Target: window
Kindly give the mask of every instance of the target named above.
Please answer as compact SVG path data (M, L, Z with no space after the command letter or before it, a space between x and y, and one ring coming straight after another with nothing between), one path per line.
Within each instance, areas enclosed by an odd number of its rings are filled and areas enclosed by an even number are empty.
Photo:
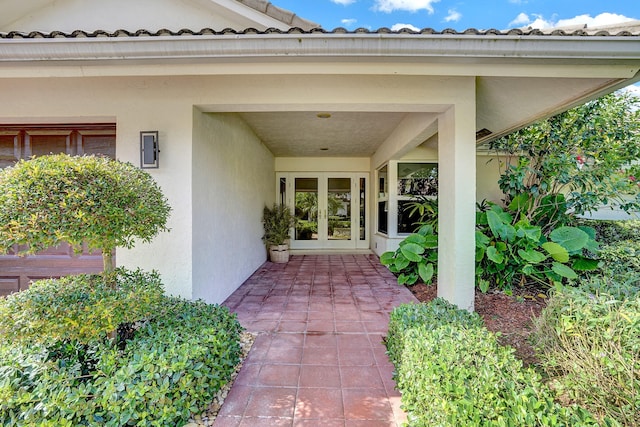
M435 163L398 163L398 233L411 233L415 231L420 218L418 213L410 214L413 202L418 201L423 201L427 199L436 199L438 192L438 165Z
M388 166L386 165L377 171L377 185L378 195L377 218L377 228L378 232L386 234L388 233L388 203L389 199L388 186L389 185Z

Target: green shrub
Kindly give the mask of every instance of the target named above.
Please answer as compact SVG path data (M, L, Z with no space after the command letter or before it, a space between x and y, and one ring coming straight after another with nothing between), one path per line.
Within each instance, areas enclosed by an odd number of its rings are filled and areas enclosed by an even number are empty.
M582 219L577 221L578 224L592 227L596 230L597 236L599 241L606 245L625 240L638 240L640 237L640 220L590 220Z
M428 304L403 305L392 311L387 342L390 357L396 367L395 380L402 394L403 407L408 413L409 423L412 427L429 426L562 426L575 425L586 426L597 425L594 419L584 410L578 407L565 408L554 402L551 391L545 386L540 377L533 369L522 367L522 363L514 357L512 348L500 346L495 335L484 328L477 315L458 310L440 298Z
M614 279L618 281L640 281L640 220L608 221L582 220L578 223L593 227L596 231L598 241L601 242L601 248L599 254L601 260L600 269L600 274Z
M23 245L19 248L28 254L66 241L79 251L84 243L89 248L102 251L105 272L113 271L112 254L116 247L132 248L137 241L149 242L160 232L169 230L166 225L171 209L159 186L150 174L132 164L97 156L70 156L65 154L35 156L29 160L21 160L14 165L0 170L0 252L5 252L15 245Z
M595 229L585 226L576 227L564 226L551 230L548 236L543 234L542 227L532 224L523 216L518 216L519 197L506 209L494 204L483 204L477 214L475 240L476 282L481 291L486 292L491 286L503 290L511 290L512 286L528 284L546 288L554 284L578 278L577 272L592 271L598 268L600 262L592 257L598 252L598 244L595 240ZM391 272L398 275L398 283L402 285L414 285L420 278L425 284L430 284L437 267L437 257L438 237L431 226L425 225L402 241L395 252L385 252L380 258L381 263L387 266Z
M296 219L289 207L283 204L274 203L271 208L264 206L262 219L264 230L264 234L262 238L263 242L267 245L283 245L290 237L290 229L296 224Z
M0 301L0 340L28 342L38 341L47 343L61 341L77 341L86 343L99 338L114 330L121 324L130 323L146 318L156 311L163 294L163 288L157 273L116 269L116 288L104 280L103 275L81 275L37 281L27 290L13 294Z
M412 225L418 229L422 226L427 225L431 226L434 231L437 232L438 226L438 199L433 197L421 196L417 196L405 205L403 209L406 211L406 216L411 219L415 219L415 221Z
M444 324L455 323L462 325L473 326L482 326L482 319L478 314L459 309L441 298L437 298L428 304L404 304L398 307L391 312L386 344L388 354L390 359L394 364L399 362L405 348L405 334L410 330L422 326L428 329L435 329Z
M313 234L318 232L317 226L317 222L313 222L304 220L298 220L298 221L295 227L296 228L297 238L301 240L310 240Z
M492 285L504 290L510 290L514 284L530 284L546 287L564 281L577 278L580 271L592 271L598 268L599 262L591 256L598 252L598 244L595 240L596 233L594 229L585 226L579 227L562 226L549 230L549 235L544 235L542 226L534 225L525 217L516 215L521 208L519 204L527 202L517 197L506 210L494 204L490 204L486 209L477 213L476 250L476 277L479 288L485 293Z
M402 285L413 285L420 279L426 284L430 284L433 277L437 269L437 256L438 238L430 225L422 225L417 232L410 235L400 242L399 247L395 252L385 252L380 258L380 262L384 265L388 267L391 272L398 275L398 283Z
M59 331L55 334L56 339L20 340L1 340L0 345L0 426L124 426L135 425L164 426L185 424L191 413L203 410L212 400L214 395L230 378L240 358L239 336L241 328L234 315L223 307L162 296L152 304L145 298L138 300L143 305L153 305L154 311L138 318L133 314L111 314L112 318L132 321L123 332L121 346L101 335L88 339L88 334L82 333L83 342L71 339ZM115 298L116 311L135 309ZM144 276L153 279L158 276L132 272L129 278ZM15 336L19 336L19 326L9 328ZM56 310L62 318L71 312ZM62 287L74 294L75 287ZM32 295L39 295L37 285ZM101 321L91 320L101 328ZM54 298L56 306L62 304ZM55 324L55 317L48 322ZM62 300L68 297L60 294Z
M614 418L627 426L640 426L640 326L640 289L636 286L613 284L605 279L595 278L580 288L561 288L554 292L542 314L535 322L534 338L542 365L553 378L554 387L560 395L587 408L593 413Z

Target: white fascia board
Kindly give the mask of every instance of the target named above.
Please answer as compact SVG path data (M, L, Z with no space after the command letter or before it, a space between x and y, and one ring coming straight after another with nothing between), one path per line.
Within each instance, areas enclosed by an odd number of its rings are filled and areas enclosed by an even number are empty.
M50 65L78 65L133 64L149 63L168 65L204 63L254 63L287 62L331 63L335 66L359 62L388 63L442 64L447 65L458 64L472 68L480 64L531 65L605 65L613 71L618 66L626 77L635 74L640 66L640 36L577 37L573 36L494 36L407 34L306 34L301 33L245 34L228 33L221 35L144 36L52 38L14 38L0 39L0 70L4 65L46 63Z

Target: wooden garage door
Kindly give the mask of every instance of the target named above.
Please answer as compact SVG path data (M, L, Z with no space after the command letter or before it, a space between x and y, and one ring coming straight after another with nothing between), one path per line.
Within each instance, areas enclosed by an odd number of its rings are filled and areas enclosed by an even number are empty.
M115 158L115 124L96 124L94 125L36 125L30 126L18 125L12 126L0 125L0 168L11 166L19 159L49 154L67 153L71 155L100 154ZM101 253L85 251L76 256L67 244L62 244L57 247L48 249L33 255L21 257L14 255L19 248L15 247L10 254L0 256L0 296L26 289L33 280L72 274L99 272L103 269Z

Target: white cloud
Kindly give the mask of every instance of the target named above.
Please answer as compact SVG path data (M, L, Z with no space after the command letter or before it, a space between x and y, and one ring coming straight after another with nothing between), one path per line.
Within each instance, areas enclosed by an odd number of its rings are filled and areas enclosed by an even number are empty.
M412 12L416 12L420 10L427 10L429 14L433 14L434 10L432 4L441 1L439 0L376 0L372 10L379 11L389 13L399 10Z
M351 27L357 23L357 19L356 19L350 18L352 19L342 19L341 22L345 27Z
M530 16L525 13L520 13L517 17L508 24L509 27L528 27L540 29L549 28L555 25L550 21L545 20L542 15L533 14L534 21Z
M445 22L455 22L459 21L462 17L462 14L458 12L454 9L449 9L448 11L448 15L444 19Z
M534 29L545 29L550 28L556 26L552 21L549 21L543 18L542 15L533 15L537 18L536 19L528 24L527 23L527 27L530 27Z
M520 13L516 18L509 23L509 27L517 26L521 26L529 24L531 21L529 17L526 13Z
M551 19L546 19L541 15L533 14L533 19L528 15L524 13L520 13L514 20L509 23L509 27L527 27L537 29L545 29L557 27L566 27L581 26L594 27L615 24L635 20L622 15L607 13L603 13L593 17L587 14L579 15L575 17L567 19L560 19L555 21L553 16Z
M394 24L390 29L393 31L398 31L402 29L407 28L412 30L418 32L421 30L415 26L411 25L412 24L396 23L398 24Z
M356 0L330 0L334 3L339 4L345 6L347 6L356 2Z
M577 16L573 18L559 20L556 25L560 27L566 26L585 25L589 27L603 26L625 22L634 20L623 15L605 12L592 18L590 15L586 14Z
M526 0L509 0L509 3L516 4L520 5L521 4L525 4L529 2Z

